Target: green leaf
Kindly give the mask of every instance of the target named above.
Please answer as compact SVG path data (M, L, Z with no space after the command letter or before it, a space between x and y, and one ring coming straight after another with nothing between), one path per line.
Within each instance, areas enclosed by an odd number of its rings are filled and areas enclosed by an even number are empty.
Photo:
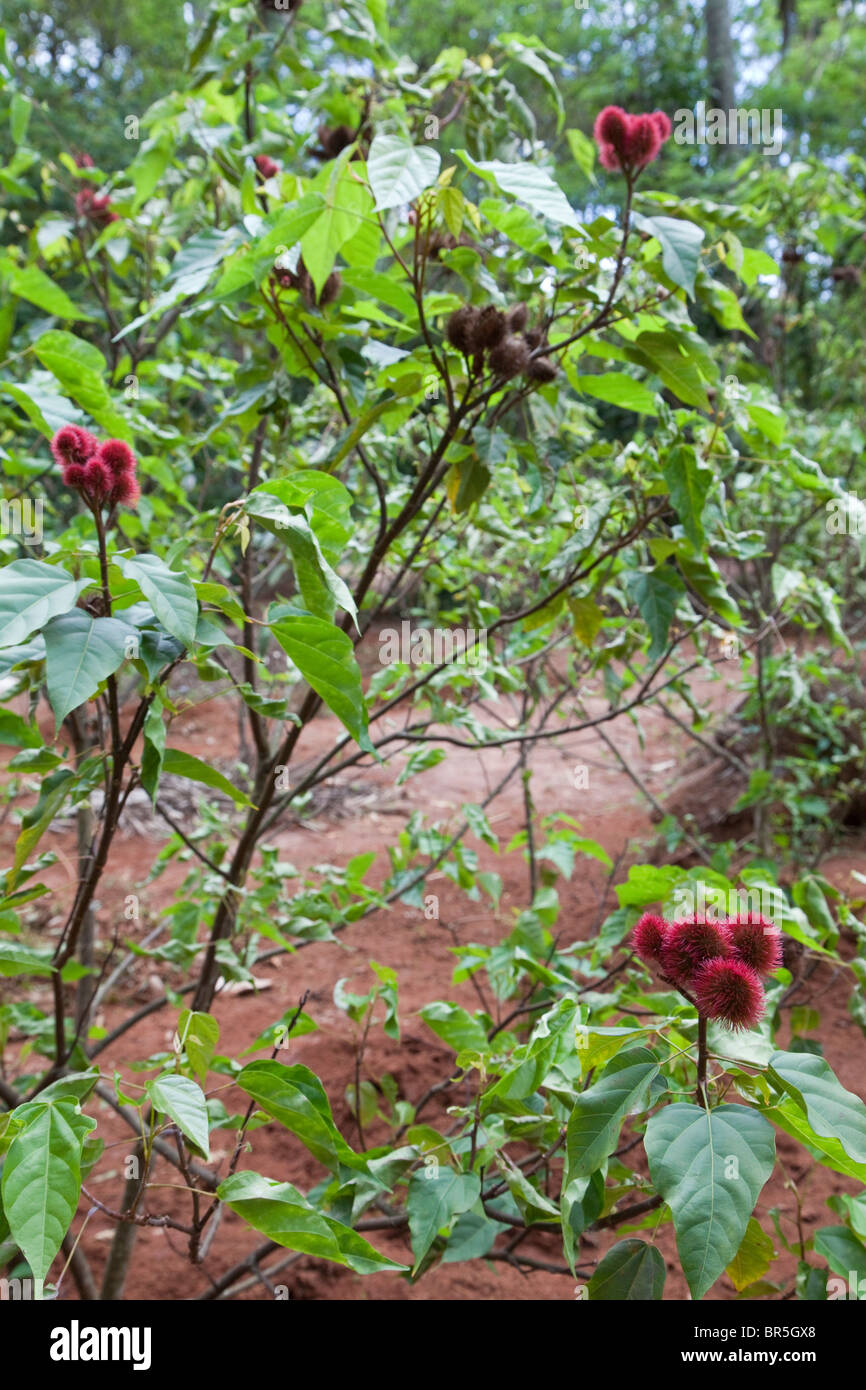
M723 1104L709 1112L694 1104L674 1103L650 1118L644 1141L652 1180L658 1192L671 1208L681 1263L694 1300L702 1298L739 1250L760 1191L772 1172L775 1160L774 1130L760 1114L744 1106Z
M676 445L662 460L662 470L672 502L682 523L685 534L698 552L704 548L704 534L701 518L710 488L714 480L712 470L701 462L694 447L690 445Z
M594 169L596 154L596 147L593 141L581 130L574 128L568 128L565 133L572 156L580 169L593 183L597 182L594 175Z
M830 1226L816 1230L814 1238L814 1248L816 1253L824 1258L833 1272L844 1279L849 1279L850 1273L855 1273L858 1287L861 1280L866 1281L866 1245L846 1226Z
M218 1194L223 1201L254 1228L281 1246L346 1266L361 1274L392 1271L403 1272L407 1268L383 1256L358 1233L314 1208L300 1192L289 1183L273 1182L254 1172L246 1171L233 1174L219 1185Z
M3 1207L13 1238L30 1266L34 1279L44 1280L75 1214L80 1194L80 1165L83 1140L96 1123L81 1114L75 1101L54 1101L47 1103L33 1102L16 1110L15 1115L26 1122L12 1141L4 1163L1 1188Z
M809 1123L805 1111L798 1103L789 1098L766 1111L767 1116L784 1132L797 1140L809 1149L816 1152L824 1166L866 1185L866 1164L857 1163L850 1158L841 1144L837 1139L818 1135Z
M281 619L271 625L275 637L309 684L343 723L351 735L362 748L371 751L368 733L368 713L363 694L360 669L356 661L352 641L342 630L318 617L293 616Z
M0 571L0 647L19 645L34 631L41 628L53 617L66 613L73 608L80 594L92 581L75 579L62 568L31 559L24 559L10 563Z
M77 306L62 289L34 264L15 268L9 278L9 287L12 294L35 305L51 315L70 320L91 320L93 316Z
M51 620L43 629L46 652L46 687L58 729L68 713L89 699L96 693L101 682L115 673L126 657L126 644L133 630L125 623L113 618L95 618L87 612L76 608Z
M684 289L690 298L694 298L694 287L704 233L701 228L684 219L664 217L647 217L635 212L633 218L635 225L658 240L662 250L662 263L665 273L675 284Z
M177 1034L200 1084L204 1086L210 1064L213 1058L219 1038L219 1025L212 1015L202 1012L195 1012L185 1009L180 1014L177 1027Z
M570 1177L585 1177L597 1170L616 1147L623 1120L629 1113L645 1108L651 1082L660 1070L654 1054L645 1048L636 1048L618 1054L609 1064L601 1078L578 1096L567 1126L566 1144Z
M40 786L40 793L36 806L27 811L21 821L21 830L17 838L13 865L6 878L5 892L10 893L14 887L23 867L45 830L57 814L77 780L75 772L67 767L61 767L43 779Z
M43 741L38 728L19 715L8 709L0 709L0 744L27 750L33 750L42 749Z
M327 180L324 209L300 239L302 256L312 278L318 296L332 269L338 252L358 231L372 214L373 201L367 188L349 170L347 161L349 151L345 151L332 170L323 171L322 178Z
M218 771L195 756L178 749L168 748L164 752L163 765L164 772L183 777L221 791L239 806L249 807L253 804L246 795Z
M685 403L708 411L710 407L704 381L694 359L685 353L676 339L662 332L641 332L628 354L633 360L647 361L666 387Z
M476 161L463 149L454 151L473 172L530 207L536 217L543 217L557 224L578 228L580 224L563 191L548 172L538 164L526 162Z
M197 1149L209 1160L209 1128L206 1099L200 1086L190 1079L176 1074L167 1074L147 1084L147 1092L155 1109L160 1113L168 1116Z
M625 576L626 586L630 597L637 605L650 633L651 643L647 658L651 663L659 658L667 648L669 630L676 609L683 595L684 589L678 574L669 565L660 565L650 572L632 571Z
M434 183L439 173L441 158L438 152L429 145L418 146L401 136L377 134L373 139L367 161L367 175L374 194L376 211L382 211L413 202L420 194Z
M290 550L299 588L305 604L314 615L330 622L337 604L350 613L357 624L357 609L351 594L345 583L325 559L317 538L305 517L291 514L286 505L267 491L254 492L247 499L244 509L246 513L264 522L274 533L285 540Z
M634 412L654 416L658 413L655 393L644 383L635 379L624 372L607 372L603 373L576 376L575 385L576 389L592 397Z
M750 1218L738 1252L725 1271L738 1293L765 1275L775 1257L773 1241L764 1231L756 1219Z
M415 1172L410 1179L407 1205L411 1243L417 1270L439 1232L449 1228L454 1217L469 1210L479 1199L481 1186L478 1174L457 1172L447 1167L438 1166Z
M638 1239L633 1238L617 1242L604 1256L587 1284L588 1301L658 1301L662 1299L666 1275L664 1259L656 1248Z
M116 410L106 383L109 376L106 360L101 352L91 344L65 331L52 330L40 336L33 347L37 357L59 382L64 392L75 400L111 435L132 442L132 435L124 415Z
M32 107L30 99L22 92L14 91L11 97L9 116L11 138L16 147L22 144L26 136Z
M490 1048L484 1027L463 1008L453 1003L441 1001L435 1001L421 1008L419 1014L436 1035L457 1053L466 1050L482 1053L488 1052Z
M144 746L141 761L141 784L153 802L156 797L165 751L166 729L163 717L163 704L157 697L153 701L146 715L143 730Z
M51 976L53 969L53 950L30 947L13 942L0 941L0 977L9 977L21 975L32 975Z
M318 1161L335 1172L340 1162L356 1168L361 1161L353 1152L335 1125L327 1096L318 1077L303 1065L288 1066L275 1061L254 1061L243 1068L237 1078L237 1085L255 1100L261 1109L297 1136Z
M771 1081L789 1094L806 1114L811 1128L818 1136L837 1140L851 1159L859 1164L866 1163L866 1104L855 1094L845 1090L824 1058L810 1053L776 1052L770 1057L768 1073Z
M155 615L167 632L189 647L194 644L198 615L198 604L192 582L186 574L170 569L162 559L152 553L118 558L116 562L126 578L137 584L153 609Z

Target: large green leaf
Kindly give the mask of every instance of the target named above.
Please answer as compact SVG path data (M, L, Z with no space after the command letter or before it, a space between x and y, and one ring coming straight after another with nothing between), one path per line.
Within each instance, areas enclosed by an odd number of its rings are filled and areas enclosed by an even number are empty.
M439 1232L449 1227L455 1216L469 1210L478 1200L482 1188L478 1174L457 1172L447 1167L441 1167L415 1171L410 1180L407 1205L411 1242L416 1269L420 1264Z
M335 1172L339 1163L355 1166L361 1161L346 1142L334 1122L328 1098L318 1077L307 1068L299 1064L290 1066L274 1061L263 1061L249 1063L237 1076L237 1085L255 1100L259 1107L296 1135L319 1162Z
M661 216L650 218L634 212L633 217L636 226L657 239L662 247L662 262L665 273L677 285L686 290L689 297L694 298L694 287L704 233L701 228L686 220Z
M722 1105L709 1112L694 1104L678 1103L666 1107L650 1119L644 1140L653 1184L672 1210L679 1255L693 1298L700 1300L738 1252L761 1189L769 1177L775 1163L775 1145L772 1127L755 1111L740 1105Z
M315 534L305 517L290 513L287 506L267 491L253 491L247 500L245 509L248 514L257 518L285 541L290 550L299 588L306 607L316 616L331 622L336 604L350 613L357 623L357 609L349 589L325 558Z
M736 1255L726 1268L726 1272L738 1293L765 1275L775 1256L773 1241L764 1231L756 1218L750 1218L746 1232Z
M575 380L576 389L592 397L638 413L656 416L658 412L656 394L643 382L635 379L623 371L594 374L580 375Z
M23 815L21 829L16 842L13 866L7 875L5 889L8 894L12 891L23 867L44 832L57 814L77 781L75 772L69 767L60 767L42 779L38 802Z
M215 768L194 756L179 749L168 748L164 750L163 763L163 771L195 781L222 792L240 806L251 807L252 803L243 791L237 788Z
M636 603L650 632L651 640L648 656L650 662L657 660L666 649L670 627L675 611L684 594L682 582L676 571L667 565L659 565L652 572L630 571L625 577L629 597Z
M476 161L464 150L455 151L473 172L530 207L536 216L543 217L554 223L577 228L580 224L563 191L548 172L538 164L529 162L505 162L497 160Z
M866 1163L866 1104L855 1094L846 1090L823 1058L811 1053L775 1052L769 1060L769 1077L790 1095L806 1114L811 1128L818 1136L837 1140L851 1159L860 1164Z
M856 1162L849 1157L842 1144L837 1139L818 1135L809 1123L806 1112L799 1102L788 1097L780 1103L767 1109L766 1114L780 1129L819 1155L824 1166L866 1185L866 1164Z
M702 464L694 447L690 445L678 445L662 456L662 471L673 503L686 535L698 552L704 547L704 535L701 517L708 493L713 481L713 471Z
M308 683L338 717L362 748L371 749L367 732L368 715L361 684L361 673L356 660L351 639L337 626L317 617L291 616L272 623L272 632Z
M693 356L688 355L674 337L663 332L648 331L640 333L633 347L625 350L632 360L645 362L657 374L664 385L686 404L709 410L709 402L706 392L706 385Z
M138 585L150 604L156 616L166 631L189 647L194 643L198 616L198 604L192 582L186 574L170 569L162 559L152 553L127 557L118 557L117 563L125 577Z
M80 1166L83 1141L96 1122L80 1114L76 1101L35 1102L19 1107L14 1115L25 1122L12 1141L4 1163L1 1188L3 1207L14 1240L20 1248L37 1280L45 1278L75 1214L80 1193Z
M200 1086L189 1078L174 1074L167 1074L148 1083L147 1092L156 1111L169 1117L189 1140L209 1159L209 1127L206 1100Z
M324 208L300 239L302 256L318 295L332 270L338 252L358 231L372 214L373 200L368 190L348 167L348 150L335 164L333 169L325 169L320 177L323 181Z
M579 1094L568 1122L566 1144L570 1177L585 1177L595 1171L616 1147L621 1126L625 1116L631 1112L645 1107L651 1082L660 1069L653 1054L647 1048L635 1048L618 1054L608 1065L600 1080Z
M73 608L80 594L92 581L78 580L61 568L32 559L24 559L10 563L0 571L0 647L19 645L33 632L42 627L53 617L66 613Z
M666 1274L664 1259L656 1248L638 1239L632 1238L616 1243L603 1257L587 1285L588 1301L658 1301L662 1298Z
M255 1172L245 1171L231 1175L219 1185L218 1196L234 1211L256 1229L283 1247L348 1266L360 1274L390 1271L404 1272L406 1267L383 1256L355 1231L318 1210L290 1183L272 1181Z
M46 648L46 683L49 701L54 712L58 728L68 713L92 697L102 681L115 672L125 659L128 639L134 630L115 618L95 618L84 610L76 608L51 620L44 628L43 634Z
M42 949L4 940L0 942L0 977L8 977L22 975L31 975L51 976L53 968L53 950L49 948Z
M177 1027L177 1034L200 1084L204 1085L210 1064L214 1055L220 1032L217 1020L210 1014L184 1009L180 1014Z
M441 158L438 152L429 145L418 146L400 135L377 134L372 142L367 162L367 173L375 198L376 211L381 211L413 202L420 194L434 183L439 173Z
M815 1232L814 1243L815 1253L826 1259L831 1270L844 1279L849 1279L851 1274L855 1275L857 1289L862 1281L866 1281L866 1245L846 1226L827 1226Z
M93 316L75 304L61 287L57 285L41 270L33 264L15 268L11 274L9 288L14 295L35 305L51 315L70 320L91 320Z
M109 374L106 361L99 349L70 333L52 329L38 338L34 345L34 351L37 357L59 382L64 392L83 407L90 416L114 436L131 442L132 435L124 415L116 410L106 383Z

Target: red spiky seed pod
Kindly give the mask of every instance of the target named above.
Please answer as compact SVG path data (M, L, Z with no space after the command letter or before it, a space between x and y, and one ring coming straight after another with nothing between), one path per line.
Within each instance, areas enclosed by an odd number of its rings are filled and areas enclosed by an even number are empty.
M73 465L84 465L97 451L99 444L95 436L85 429L71 425L66 425L56 432L51 441L50 447L56 462L62 467Z
M781 930L759 914L750 913L731 918L727 924L735 955L761 975L767 975L779 968L782 964L783 943Z
M114 484L114 480L108 466L97 456L93 456L85 466L82 489L88 499L93 503L101 504L107 500Z
M137 466L136 458L131 448L124 441L112 438L102 443L99 448L95 457L105 464L113 478L134 474Z
M707 1017L723 1023L733 1030L743 1030L754 1026L761 1018L765 1009L764 991L757 972L740 959L718 957L704 962L696 972L693 984L695 999L699 1012Z
M670 926L666 919L653 913L645 913L636 924L632 936L632 945L637 954L644 960L651 963L659 963Z
M698 967L710 958L729 958L732 953L732 945L724 923L693 917L671 923L662 951L661 963L664 974L678 984L688 984Z
M280 166L266 154L257 154L254 161L258 171L265 180L273 177L280 172Z

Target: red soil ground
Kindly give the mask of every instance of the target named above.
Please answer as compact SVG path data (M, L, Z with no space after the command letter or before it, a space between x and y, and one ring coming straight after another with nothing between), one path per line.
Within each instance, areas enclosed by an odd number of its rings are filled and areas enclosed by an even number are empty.
M472 987L452 984L454 942L494 942L509 930L514 911L527 903L527 869L519 853L497 856L473 839L484 867L495 868L505 883L499 913L465 898L441 872L430 876L425 891L439 894L439 921L398 904L344 930L339 945L320 943L257 967L256 974L271 984L259 994L217 998L213 1007L221 1028L219 1051L235 1056L309 991L306 1008L319 1030L297 1040L280 1060L302 1062L321 1076L343 1134L357 1146L358 1132L344 1095L354 1076L354 1028L332 1002L334 985L343 976L350 991L370 988L370 958L394 968L399 976L401 1044L373 1032L365 1054L363 1074L371 1079L388 1070L397 1080L401 1096L414 1101L449 1072L453 1057L416 1014L421 1005L439 997L478 1007ZM431 819L454 824L462 802L479 800L509 766L505 753L471 754L452 748L441 765L395 789L395 770L379 768L345 777L369 789L363 804L349 796L338 816L317 813L310 827L287 826L271 836L285 858L301 868L325 861L339 863L366 849L383 851L370 879L385 877L384 846L396 838L406 807L419 808ZM645 803L603 744L591 732L541 744L533 753L533 796L538 812L568 814L624 864L641 859L657 837ZM507 1265L483 1261L439 1266L415 1285L399 1275L358 1276L333 1264L302 1258L271 1277L282 1298L320 1300L572 1300L576 1280L544 1272L525 1275ZM109 937L130 891L141 894L142 921L123 924L123 936L143 935L186 871L175 864L155 884L143 886L161 840L121 832L99 891L99 935ZM824 1203L834 1193L856 1190L856 1185L815 1165L803 1149L780 1133L776 1141L781 1162L760 1198L759 1214L778 1206L787 1237L794 1237L797 1201L786 1175L800 1188L804 1234L838 1220ZM182 1234L147 1227L139 1232L126 1287L126 1297L153 1300L196 1299L212 1288L206 1273L188 1263ZM864 1040L847 1012L848 981L823 964L797 999L821 1010L817 1038L845 1087L863 1093ZM655 795L662 797L686 750L687 738L651 711L642 717L646 740L643 750L627 717L606 725L607 733ZM559 881L561 945L592 934L615 903L601 865L584 859L570 881ZM241 1165L307 1189L323 1172L293 1136L275 1125L253 1132ZM219 699L190 711L174 723L172 742L205 759L229 760L238 747L235 706ZM149 1017L100 1055L104 1073L131 1075L128 1062L170 1045L176 1014L168 1007ZM99 1125L108 1147L87 1185L109 1207L121 1200L123 1157L131 1147L128 1129L104 1106ZM263 1239L226 1210L206 1264L215 1280ZM99 1020L109 1028L158 993L157 969L138 962ZM843 891L860 894L851 871L866 872L866 841L850 838L822 870ZM503 847L523 822L519 778L515 778L487 812ZM72 829L47 833L41 847L55 849L62 861L47 877L68 896L76 843ZM81 1242L99 1277L114 1229L113 1221L99 1212L90 1219ZM689 1297L676 1258L672 1226L660 1226L655 1237L669 1268L665 1299ZM302 741L305 759L328 747L339 728L330 716L318 719ZM152 1192L149 1208L187 1217L189 1196L168 1188ZM405 1237L374 1231L368 1237L380 1250L408 1263L410 1254ZM562 1257L555 1236L538 1235L520 1249L558 1264ZM236 1137L227 1131L213 1136L215 1161L224 1173ZM597 1233L583 1257L597 1258L622 1235L622 1231ZM781 1255L767 1276L779 1282L791 1278L796 1263L776 1242ZM435 1125L459 1093L433 1100L422 1119ZM589 765L589 789L576 791L571 771L577 762ZM151 1175L156 1182L175 1183L178 1173L161 1159ZM707 1297L731 1300L736 1292L724 1276ZM257 1282L238 1297L269 1300L274 1294ZM221 1090L228 1112L244 1108L245 1096ZM374 1123L365 1137L368 1146L386 1138L385 1126ZM16 832L8 819L0 830L7 855ZM629 1155L636 1168L646 1164L641 1145ZM713 703L728 699L722 683L714 687ZM68 1276L61 1296L77 1297ZM211 1089L224 1085L225 1077L213 1076Z

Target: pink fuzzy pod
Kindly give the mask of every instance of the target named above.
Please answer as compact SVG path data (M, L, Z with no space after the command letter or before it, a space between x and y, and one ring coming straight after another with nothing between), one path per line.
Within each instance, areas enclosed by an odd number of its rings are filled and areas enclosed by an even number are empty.
M107 465L94 455L85 466L82 487L90 501L102 504L108 497L113 485L113 479Z
M693 982L696 1003L700 1013L735 1030L744 1030L754 1026L763 1015L765 1008L764 992L758 973L740 959L718 957L707 961L698 969Z
M113 478L134 474L137 464L136 458L132 450L124 441L112 438L107 440L99 447L96 457L105 464Z
M273 177L279 173L280 166L266 154L260 154L255 156L255 163L258 170L265 179Z
M731 918L727 924L735 954L760 975L768 975L782 966L782 932L759 914L750 913Z
M121 474L115 479L109 495L109 502L112 507L117 506L134 507L140 496L140 489L136 478L131 474Z
M664 974L678 984L688 984L700 966L708 960L715 958L729 958L732 953L732 944L725 924L701 918L692 917L670 924L661 953L661 963Z
M651 913L645 913L635 926L632 936L633 949L644 961L656 963L660 962L665 942L671 925L662 917Z
M637 170L641 169L657 157L662 143L659 129L651 116L645 114L630 117L630 123L626 138L625 161L631 167Z
M99 446L96 438L89 431L77 426L65 425L52 438L50 447L55 460L63 469L71 465L84 465L96 452ZM64 481L69 481L64 474Z

